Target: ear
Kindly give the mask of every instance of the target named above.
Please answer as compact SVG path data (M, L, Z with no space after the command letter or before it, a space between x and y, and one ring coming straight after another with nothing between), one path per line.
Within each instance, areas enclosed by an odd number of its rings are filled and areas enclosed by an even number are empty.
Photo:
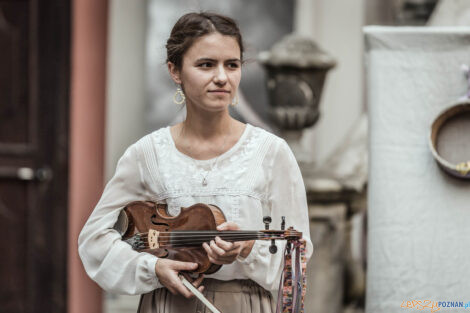
M180 73L179 69L171 62L167 62L168 69L171 77L173 81L177 84L181 84Z

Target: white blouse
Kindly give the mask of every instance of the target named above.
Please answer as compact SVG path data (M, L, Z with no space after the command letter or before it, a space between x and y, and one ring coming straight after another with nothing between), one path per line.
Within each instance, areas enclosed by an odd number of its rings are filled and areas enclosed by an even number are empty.
M307 259L312 254L313 248L310 238L308 213L305 189L300 171L293 154L284 140L260 128L247 124L242 136L234 146L217 158L206 160L195 160L177 150L168 127L160 129L144 137L129 147L119 161L114 177L108 182L100 200L80 233L78 241L80 256L87 274L104 289L110 292L124 294L144 294L162 286L155 274L155 265L158 258L148 253L139 253L131 249L130 245L122 241L120 235L113 227L122 208L128 203L138 200L148 200L167 204L170 214L177 215L181 207L187 207L197 203L214 204L223 210L227 220L237 223L243 230L264 230L263 216L272 216L271 229L280 229L281 216L286 216L286 227L292 226L302 233L307 242ZM268 290L278 289L285 242L277 241L278 251L274 256L268 251L270 242L257 240L247 259L238 258L233 264L223 266L218 272L205 276L221 280L242 279L251 279ZM207 186L201 183L206 176Z

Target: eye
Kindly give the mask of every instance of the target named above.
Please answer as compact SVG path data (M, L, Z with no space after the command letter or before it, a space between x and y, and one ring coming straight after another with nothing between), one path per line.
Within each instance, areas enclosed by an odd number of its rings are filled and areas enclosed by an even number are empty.
M237 62L230 62L228 65L229 68L231 68L235 69L240 67L240 64Z
M210 62L203 62L205 63L200 63L198 66L198 67L207 68L212 66L212 63Z

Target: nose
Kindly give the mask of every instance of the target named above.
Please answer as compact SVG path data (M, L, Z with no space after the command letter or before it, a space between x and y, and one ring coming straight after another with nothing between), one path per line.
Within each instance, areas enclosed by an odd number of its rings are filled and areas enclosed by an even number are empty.
M216 72L214 74L214 82L217 84L225 84L227 81L227 75L224 67L222 63L221 65L217 66Z

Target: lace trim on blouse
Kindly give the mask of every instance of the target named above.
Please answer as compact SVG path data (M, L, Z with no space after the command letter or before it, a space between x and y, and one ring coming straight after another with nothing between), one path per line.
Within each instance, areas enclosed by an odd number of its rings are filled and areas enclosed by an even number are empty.
M144 161L149 174L153 201L160 202L170 198L193 196L213 196L218 195L231 196L247 196L256 198L262 201L266 201L266 195L265 190L257 190L256 186L260 179L264 181L268 177L261 177L264 173L261 168L264 159L275 137L262 129L247 124L243 134L234 146L220 156L214 165L215 158L207 160L199 160L193 159L177 150L170 132L170 127L162 128L143 138L143 149ZM212 165L214 166L206 178L208 182L207 186L202 186L202 179ZM238 212L232 212L235 219Z

